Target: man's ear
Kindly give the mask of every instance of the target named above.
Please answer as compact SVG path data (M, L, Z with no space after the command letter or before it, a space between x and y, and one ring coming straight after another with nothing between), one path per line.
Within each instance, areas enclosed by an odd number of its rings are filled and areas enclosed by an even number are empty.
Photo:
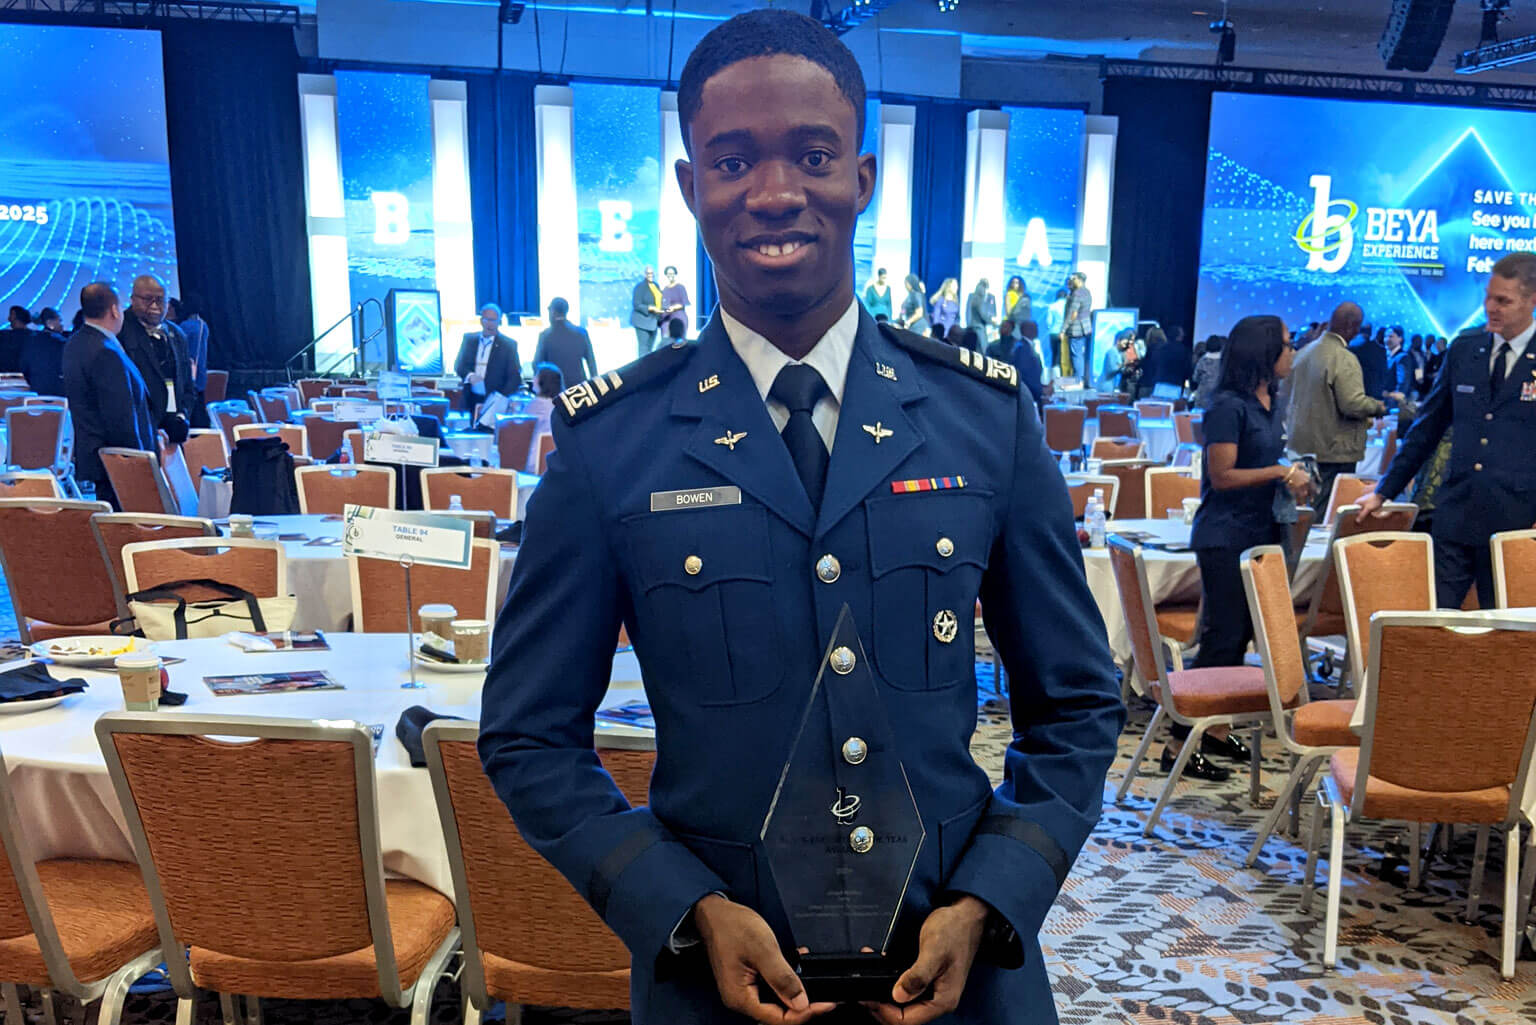
M690 212L697 219L695 207L694 184L694 167L688 160L679 158L676 162L675 167L676 179L682 196Z

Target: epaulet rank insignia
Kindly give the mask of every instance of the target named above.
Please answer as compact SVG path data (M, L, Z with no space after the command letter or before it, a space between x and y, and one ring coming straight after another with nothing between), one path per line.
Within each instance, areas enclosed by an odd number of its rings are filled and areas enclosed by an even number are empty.
M958 368L981 380L1006 391L1017 392L1020 383L1017 368L1007 361L984 356L969 349L950 345L885 323L879 326L886 338L910 352L936 362Z
M696 346L683 343L675 343L665 348L657 350L618 370L604 373L561 391L555 407L568 424L574 424L623 396L643 390L646 386L664 381L674 374L687 360Z

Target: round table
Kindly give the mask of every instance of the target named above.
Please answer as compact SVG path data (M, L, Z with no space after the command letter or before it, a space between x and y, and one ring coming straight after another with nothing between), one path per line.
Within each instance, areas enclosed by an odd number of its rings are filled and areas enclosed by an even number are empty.
M1176 426L1172 419L1155 419L1146 418L1138 420L1138 436L1146 448L1146 458L1164 464L1169 463L1178 445ZM1086 420L1084 424L1084 443L1090 450L1099 433L1098 422L1096 418Z
M162 705L161 714L234 715L356 721L385 727L375 760L381 839L385 869L452 894L452 884L445 846L427 769L413 769L394 731L402 711L417 704L442 714L478 721L483 673L457 674L418 667L423 689L402 689L409 680L403 634L332 634L329 651L245 654L219 638L160 643L158 653L187 660L168 667L171 689L188 695L187 703L177 709ZM124 707L115 673L54 665L49 671L57 678L82 677L90 687L53 708L20 715L0 715L0 746L20 819L37 858L86 857L133 861L131 842L94 733L94 722L101 714ZM225 697L214 696L201 681L208 675L326 669L346 689ZM644 699L637 660L627 651L616 656L605 707ZM637 737L650 732L636 726L603 726L599 733Z
M203 477L200 482L196 504L198 516L213 519L225 519L229 514L233 491L233 482L211 477ZM517 502L515 519L520 521L525 518L527 504L540 480L537 475L519 472L517 480ZM474 437L490 438L492 436L480 434Z

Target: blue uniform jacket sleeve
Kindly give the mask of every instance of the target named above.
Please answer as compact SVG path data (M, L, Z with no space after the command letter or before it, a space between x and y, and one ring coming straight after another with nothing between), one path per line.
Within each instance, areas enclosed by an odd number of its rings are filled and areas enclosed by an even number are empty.
M1087 586L1070 503L1062 476L1045 448L1038 418L1020 411L1012 497L980 591L986 629L1010 677L1010 706L1014 737L1005 755L1004 775L947 884L949 890L979 897L1005 918L1021 938L1034 938L1101 810L1106 774L1115 754L1125 715L1103 622Z
M1377 488L1378 493L1389 499L1402 493L1410 481L1437 448L1442 437L1452 423L1454 378L1453 367L1454 348L1448 352L1429 395L1419 407L1418 415Z
M493 658L485 686L479 749L487 775L527 842L561 872L638 958L650 961L667 949L673 930L699 897L728 888L645 807L631 809L594 752L594 714L608 686L621 615L621 587L614 558L573 432L558 417L554 425L557 449L528 509L525 533L508 599L495 628Z

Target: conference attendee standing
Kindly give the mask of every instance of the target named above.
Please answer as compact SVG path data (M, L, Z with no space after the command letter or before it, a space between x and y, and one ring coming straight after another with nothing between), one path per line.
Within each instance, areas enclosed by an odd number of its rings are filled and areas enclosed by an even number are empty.
M1385 403L1365 393L1358 360L1351 354L1345 341L1359 330L1364 313L1356 303L1346 302L1334 309L1326 332L1296 355L1290 379L1288 446L1294 453L1315 455L1322 482L1313 504L1320 523L1337 476L1353 473L1365 452L1370 419L1385 414Z
M187 353L191 366L192 384L194 391L191 426L195 428L205 428L210 426L204 400L207 382L210 334L208 325L202 315L202 303L199 297L190 293L178 300L175 318L186 339Z
M990 293L988 280L984 278L980 280L967 301L966 326L977 331L984 343L994 337L994 329L999 323L996 297Z
M495 303L487 303L480 308L481 332L464 334L454 366L455 373L464 382L461 397L463 408L469 412L495 394L512 395L523 388L522 368L514 340L500 331L502 312Z
M116 338L125 320L118 296L109 284L98 282L83 287L80 297L83 324L68 340L63 351L63 390L69 404L76 440L76 475L80 481L94 483L97 498L119 507L99 455L100 448L120 447L152 451L157 450L157 431L151 414L147 384Z
M1037 346L1037 339L1027 332L1015 340L1012 320L1004 320L999 326L1001 344L1010 345L1008 360L1019 370L1021 384L1027 388L1035 402L1037 414L1041 413L1044 403L1044 370ZM1026 327L1031 331L1035 328L1034 321L1025 321Z
M945 337L949 336L958 324L960 315L960 306L957 281L953 278L945 278L937 293L929 297L929 319L932 326L942 328Z
M29 310L25 306L14 305L9 308L7 329L0 330L0 372L14 373L20 371L21 355L32 332L31 326L33 319Z
M893 319L892 290L887 278L888 273L886 268L879 268L874 278L869 282L864 291L863 301L871 317L878 317L882 315L888 320Z
M1490 539L1495 532L1530 528L1536 521L1536 378L1536 319L1536 255L1521 253L1504 256L1494 266L1485 293L1486 329L1464 334L1453 341L1436 382L1376 491L1360 501L1362 519L1402 492L1431 456L1447 431L1451 431L1450 457L1442 484L1436 493L1433 529L1437 598L1443 608L1459 608L1474 582L1481 608L1494 608Z
M665 298L654 280L654 267L645 266L643 280L634 287L632 298L631 324L636 331L638 354L643 357L654 348L660 328L660 322L666 311Z
M1063 375L1078 375L1087 383L1090 375L1087 365L1088 340L1091 332L1092 295L1086 285L1086 277L1080 272L1074 272L1068 279L1069 290L1063 312L1061 368Z
M1004 318L1013 322L1015 326L1014 333L1018 337L1020 325L1033 319L1032 300L1022 277L1015 275L1009 278L1004 294L1002 314Z
M669 266L664 269L665 282L661 291L664 315L659 322L662 332L666 333L668 325L674 321L682 323L686 332L689 320L688 309L691 304L687 289L677 278L677 267Z
M148 391L150 409L157 428L164 431L171 442L179 444L186 440L189 432L194 391L185 337L178 326L166 320L166 294L163 282L155 275L140 275L133 280L129 312L117 337L124 351L137 367Z
M42 395L63 396L62 368L63 350L67 339L54 330L30 330L24 341L20 359L20 371L25 376L30 389ZM59 321L56 312L53 321Z
M907 274L904 280L906 292L898 320L901 327L918 334L927 334L932 326L928 316L924 283L914 274Z
M1388 392L1388 359L1384 341L1385 330L1375 337L1370 336L1367 329L1358 340L1349 346L1349 350L1356 358L1361 368L1363 384L1366 393L1376 399L1385 400Z
M543 364L551 364L559 369L563 380L572 384L598 376L591 338L586 329L570 323L568 319L569 306L567 300L556 296L550 303L548 311L550 325L539 337L533 360L535 368Z
M831 760L872 773L902 766L923 828L949 839L917 848L906 888L860 883L861 899L897 905L886 956L902 975L874 1013L878 1020L976 1025L1055 1019L1037 931L1099 812L1124 713L1102 622L1088 590L1064 484L1012 369L873 321L856 301L851 239L876 186L875 157L858 156L865 88L854 55L816 20L772 7L740 15L712 30L688 59L677 102L687 154L675 173L716 270L721 306L697 344L661 350L609 383L566 390L556 404L554 454L531 504L483 695L479 747L487 775L528 840L591 902L632 953L630 1018L638 1025L728 1025L748 1020L802 1025L832 1005L810 1005L779 896L790 879L764 870L762 829L800 722L828 744L827 705L806 701L843 608L863 643L853 662L837 652L832 666L869 672L891 728L890 746L844 731L813 758ZM624 626L644 675L657 741L648 805L630 808L592 748L594 711L609 686L614 638ZM977 712L971 637L977 596L1009 679L1014 739L996 792L967 751ZM761 238L815 238L789 254L742 242ZM804 846L808 874L852 862ZM891 824L869 806L857 821L885 844ZM870 1011L850 1006L822 1020L870 1022ZM862 706L848 727L874 726L875 708Z
M1186 385L1193 370L1191 352L1188 346L1167 336L1160 328L1154 327L1148 330L1141 386L1145 394L1153 394L1159 384L1181 389Z

